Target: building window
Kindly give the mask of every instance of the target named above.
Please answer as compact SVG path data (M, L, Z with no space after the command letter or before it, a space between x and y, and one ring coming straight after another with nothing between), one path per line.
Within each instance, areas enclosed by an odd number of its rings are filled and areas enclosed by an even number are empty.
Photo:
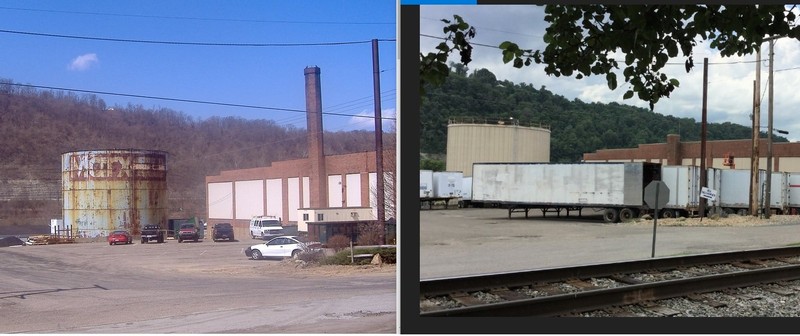
M317 215L317 221L323 221L323 217L324 218L322 213L318 214Z
M309 219L309 214L305 213L303 215L303 221L308 221Z

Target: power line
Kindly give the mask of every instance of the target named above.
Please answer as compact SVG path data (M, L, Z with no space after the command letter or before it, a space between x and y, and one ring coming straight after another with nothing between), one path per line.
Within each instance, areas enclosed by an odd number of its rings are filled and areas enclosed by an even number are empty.
M226 43L204 42L159 41L153 40L123 39L68 35L30 32L7 30L0 30L0 33L19 34L24 35L74 39L87 40L92 40L112 42L140 43L151 44L185 45L200 46L215 46L238 47L296 47L319 46L334 46L360 44L372 43L372 40L356 41L329 42L309 43ZM397 39L376 39L380 42L395 42Z
M758 61L744 61L722 62L709 62L708 65L717 65L740 64L751 63L755 63ZM495 46L484 44L473 42L471 40L470 44L475 46L479 46L492 48L497 49L502 49L498 46ZM445 39L444 37L432 36L433 35L420 34L420 36L429 38L438 39ZM668 62L667 65L685 65L685 63Z
M202 104L222 106L233 107L280 111L302 113L306 113L308 112L305 110L271 107L229 103L204 101L187 99L173 98L152 96L131 94L109 92L89 90L64 88L47 86L25 84L9 83L4 83L2 84L17 86L44 89L95 94L140 98L170 101ZM375 118L374 116L360 115L355 115L327 112L322 112L321 114L326 115L343 116L348 117ZM394 120L396 118L382 117L381 120Z
M216 18L187 17L177 16L153 16L147 15L125 14L110 13L90 12L66 11L55 10L35 9L7 7L0 7L0 9L21 11L54 13L87 15L104 16L125 17L146 18L168 19L185 20L210 21L235 22L264 23L299 24L319 24L342 25L395 25L395 22L356 22L344 21L340 22L332 21L299 21L277 20L234 19Z

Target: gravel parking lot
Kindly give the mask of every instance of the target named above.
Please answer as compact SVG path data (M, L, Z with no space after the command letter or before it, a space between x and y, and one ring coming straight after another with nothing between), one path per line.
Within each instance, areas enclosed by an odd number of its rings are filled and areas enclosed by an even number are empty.
M420 210L420 277L424 279L543 268L651 258L653 243L653 220L613 224L604 223L599 215L585 209L583 218L578 216L556 218L554 214L548 214L546 218L541 218L541 212L532 210L528 219L516 212L510 220L505 209L465 209ZM734 216L716 220L708 219L659 219L656 235L655 257L783 246L800 243L800 216L772 216L771 220Z
M103 242L30 246L0 247L0 332L7 333L396 333L396 269L394 265L300 267L290 260L249 260L243 253L244 248L261 241L246 239L242 241L185 243L169 240L164 244L153 243L110 246Z

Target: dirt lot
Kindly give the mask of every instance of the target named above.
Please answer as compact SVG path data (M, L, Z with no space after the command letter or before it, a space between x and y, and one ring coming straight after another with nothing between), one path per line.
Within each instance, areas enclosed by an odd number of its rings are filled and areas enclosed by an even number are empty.
M110 246L102 242L0 248L0 309L4 318L0 322L0 333L317 333L396 333L396 265L336 266L302 266L290 260L251 260L245 257L243 249L259 241L179 243L169 240L164 244L153 243Z

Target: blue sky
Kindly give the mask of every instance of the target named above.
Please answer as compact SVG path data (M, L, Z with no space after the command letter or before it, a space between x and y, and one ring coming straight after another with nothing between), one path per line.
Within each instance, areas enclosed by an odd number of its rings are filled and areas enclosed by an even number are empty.
M381 71L382 113L384 118L396 116L396 1L179 1L175 0L145 1L0 1L0 46L0 77L21 84L255 106L305 111L304 70L307 66L319 66L321 71L323 113L374 115L373 84L372 39L393 40L379 43L379 67ZM169 108L197 118L237 116L248 119L269 119L281 124L305 128L305 113L179 102L98 94L109 107L132 104L150 108ZM327 131L374 129L374 119L325 115L324 126ZM144 41L232 44L330 44L319 46L222 46L121 42L33 35L23 33ZM383 128L394 127L393 122L385 120ZM331 45L338 42L362 42L366 43Z

